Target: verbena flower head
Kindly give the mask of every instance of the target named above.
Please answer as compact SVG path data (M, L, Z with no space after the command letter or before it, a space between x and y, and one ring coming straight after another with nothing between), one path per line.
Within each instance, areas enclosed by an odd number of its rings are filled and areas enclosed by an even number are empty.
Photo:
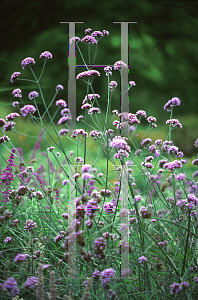
M29 219L25 222L24 226L24 230L28 231L32 231L32 230L37 228L37 224L32 220Z
M169 119L171 120L167 120L166 123L166 124L170 124L174 127L177 127L182 128L182 124L176 119Z
M194 144L195 147L198 147L198 139L197 139Z
M79 121L84 118L83 117L82 115L79 116L75 119L78 121Z
M110 66L106 66L104 69L104 70L106 74L106 76L112 75L112 67Z
M17 79L20 74L21 76L21 73L19 72L14 72L11 76L11 80L10 78L11 83L12 83Z
M170 284L171 292L169 293L173 294L176 294L180 292L182 289L180 284L175 282L171 285Z
M19 117L21 116L17 113L10 113L10 114L6 116L6 120L8 121L13 120L18 117Z
M91 170L91 165L90 164L86 164L81 167L81 172L83 173L92 171Z
M35 91L33 91L29 93L28 97L31 101L32 100L40 95L39 94L39 93Z
M128 68L127 64L126 64L122 61L118 61L116 62L115 62L114 66L114 70L119 70L120 71L124 68Z
M109 36L109 31L105 30L103 30L103 34L107 36Z
M103 270L100 275L100 279L102 283L103 287L108 287L109 282L110 284L110 279L114 277L116 273L114 269L113 268L110 268Z
M19 102L18 101L14 101L12 104L13 107L18 107L19 106Z
M95 31L91 33L91 36L97 37L100 36L102 37L103 36L103 32L99 31Z
M140 258L139 256L139 263L143 263L147 261L147 258L145 256L141 256Z
M40 54L39 58L43 58L52 59L52 54L48 51L44 51L44 52Z
M14 130L14 125L17 123L14 122L9 122L5 125L4 126L4 131L7 132L12 130L13 128Z
M14 91L13 89L12 95L13 93L14 97L17 97L21 98L22 97L22 93L21 89L15 89Z
M4 119L0 118L0 127L4 127L2 126L6 125L6 121Z
M26 69L24 68L29 65L34 65L36 63L34 59L35 58L29 57L25 58L21 63L22 69Z
M98 94L88 94L88 100L91 100L89 101L94 100L97 98L98 100L100 97L100 95ZM87 94L84 99L82 104L88 103L87 102Z
M130 151L130 146L128 146L127 141L126 143L125 137L116 136L109 144L110 147L113 148L120 149L124 149L128 151L129 153Z
M96 76L100 76L100 72L96 70L89 70L91 71L86 71L79 73L76 77L76 79L90 78Z
M74 37L70 39L70 44L74 43L72 42L76 43L82 40L78 37Z
M59 84L59 85L56 86L56 91L59 90L63 90L65 88L63 86Z
M38 284L38 278L33 276L30 276L30 278L29 276L24 284L24 287L28 290L32 290L36 288Z
M132 86L136 86L136 85L135 81L129 81L129 85Z
M91 32L93 30L91 28L87 28L85 31L85 34L87 34Z
M67 129L62 129L59 131L59 135L62 136L63 136L69 133L69 130Z
M89 109L88 114L99 113L100 113L100 109L96 107L93 107Z
M20 292L17 286L16 287L17 283L16 280L12 277L11 277L7 279L4 284L4 288L10 293L14 296L19 295L20 293Z
M171 110L173 107L174 106L179 106L181 101L180 100L179 98L175 97L173 98L167 102L164 106L164 110L171 111Z
M23 262L27 260L27 255L23 254L17 254L14 259L14 262L18 263Z
M116 90L117 84L117 82L115 81L111 81L109 84L109 89L113 91Z
M182 162L180 161L174 160L176 161L169 162L169 163L167 162L163 164L163 169L169 169L167 170L171 171L175 169L178 169L182 167Z
M97 40L92 36L91 35L87 35L80 41L82 42L86 42L90 44L90 43L95 44L97 44Z
M65 100L60 99L56 101L56 106L68 107L67 106L67 105L65 101Z
M3 241L8 244L12 242L13 240L13 238L11 237L5 237L7 238Z
M24 107L20 109L20 111L23 116L23 117L27 117L27 116L35 113L36 112L36 108L32 105L25 105Z

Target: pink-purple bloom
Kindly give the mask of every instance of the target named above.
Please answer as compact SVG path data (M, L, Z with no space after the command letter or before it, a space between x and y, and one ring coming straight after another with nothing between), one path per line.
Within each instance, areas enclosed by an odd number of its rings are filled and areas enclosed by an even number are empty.
M17 89L19 88L15 89L14 89L12 93L14 97L18 97L21 98L22 97L22 93L21 89Z
M27 255L23 254L17 254L14 259L14 262L18 263L23 262L26 260L27 260Z
M34 58L30 57L28 57L24 59L21 63L22 69L26 69L24 68L28 65L34 65L35 63L35 62Z
M43 58L52 59L52 55L51 52L47 51L44 51L44 52L40 54L39 58Z
M31 101L32 100L40 95L39 94L39 93L35 91L33 91L29 93L28 97Z
M96 76L100 76L100 72L96 70L89 70L91 71L86 71L79 73L76 77L76 79L90 78Z
M11 75L11 79L10 80L12 84L18 77L21 73L19 72L15 72Z
M6 120L8 121L13 120L17 117L19 117L21 116L17 113L10 113L10 114L6 116Z
M27 116L32 114L33 112L33 115L36 111L36 108L32 105L25 105L24 107L20 109L20 111L23 116L23 117L27 117Z
M167 102L164 106L164 110L170 111L171 110L173 106L179 106L181 101L180 100L179 98L175 97L173 98Z
M78 37L74 37L70 39L70 43L71 45L74 41L74 43L81 41L82 40Z
M92 36L91 35L87 35L80 41L82 42L86 42L90 44L90 43L94 44L98 44L97 43L96 39Z
M114 70L119 70L120 71L124 68L128 68L127 64L126 64L122 61L118 61L116 62L115 62L114 66Z
M38 278L33 276L30 276L30 278L29 276L24 284L24 287L28 290L32 290L36 288L38 284Z
M67 129L62 129L59 131L59 135L62 136L63 136L69 133L69 130Z
M65 101L65 100L60 99L56 101L56 106L68 107L67 106L67 105Z
M140 258L139 256L139 263L143 263L147 261L147 258L145 256L141 256Z
M170 124L174 127L177 127L182 128L182 124L176 119L169 119L171 120L167 120L166 123L166 124Z
M65 88L63 86L59 84L59 85L56 86L56 91L59 90L63 90Z

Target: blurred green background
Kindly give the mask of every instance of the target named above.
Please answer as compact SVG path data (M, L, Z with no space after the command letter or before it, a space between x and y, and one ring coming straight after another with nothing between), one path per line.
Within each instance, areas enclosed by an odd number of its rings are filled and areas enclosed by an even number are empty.
M38 75L42 67L42 63L39 58L40 53L49 50L53 55L53 60L47 61L47 65L41 81L46 102L50 103L55 91L56 84L64 85L64 90L59 92L56 100L61 98L67 101L68 97L68 24L60 24L60 21L84 21L85 23L76 25L76 36L83 37L85 29L89 27L95 30L108 30L110 35L101 39L95 64L114 64L121 57L120 24L113 24L114 21L137 21L137 24L129 24L129 80L136 81L136 86L129 91L130 112L134 113L139 109L145 110L148 115L156 116L158 128L154 129L152 135L155 134L156 138L165 138L169 129L165 123L169 117L169 113L163 110L164 104L173 97L179 97L181 101L181 106L174 109L173 117L179 119L184 129L174 129L172 136L175 143L188 157L196 154L196 149L193 145L198 136L198 128L197 124L198 116L198 79L197 75L198 57L197 53L198 45L198 2L188 1L55 1L0 1L0 7L1 32L0 39L0 110L2 119L8 113L16 111L11 105L14 100L12 93L13 88L21 88L23 92L23 98L26 103L30 103L27 96L30 91L34 90L38 91L37 87L27 82L17 81L11 84L10 77L12 73L18 71L23 74L19 77L33 79L29 69L21 70L21 62L24 58L29 56L34 58L36 62L34 69ZM107 93L107 78L100 67L101 77L94 80L94 92L100 94L100 104L105 112ZM77 116L82 113L80 107L86 93L86 85L82 81L76 83L77 99ZM119 87L113 97L112 109L119 108L120 100L120 92ZM24 126L24 121L16 120L19 127L23 127L23 133L28 126ZM114 72L110 80L119 80L119 72ZM41 101L38 97L37 103L42 111ZM77 65L82 63L77 53ZM85 51L87 45L79 44ZM50 110L52 114L55 108L55 104ZM76 74L83 71L76 68ZM87 60L87 50L84 54ZM59 114L55 120L59 120Z

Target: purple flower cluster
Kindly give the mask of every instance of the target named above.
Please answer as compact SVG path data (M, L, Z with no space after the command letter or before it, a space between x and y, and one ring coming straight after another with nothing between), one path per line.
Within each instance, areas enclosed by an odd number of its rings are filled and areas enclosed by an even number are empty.
M66 107L67 105L65 101L65 100L60 99L56 101L56 106L59 106Z
M37 224L32 220L29 219L25 222L24 226L24 230L28 231L32 231L32 230L37 228Z
M91 203L90 200L86 206L86 215L91 219L93 219L97 214L98 209L99 211L99 207L93 203Z
M4 126L4 130L5 132L10 131L13 129L14 129L14 125L17 123L14 122L9 122L5 125Z
M33 276L30 276L30 278L29 276L24 284L24 287L28 290L30 291L31 290L35 289L37 287L38 283L38 278Z
M20 109L20 111L23 116L24 117L28 117L26 116L31 115L31 113L35 113L36 112L36 108L32 105L25 105L24 107Z
M74 37L70 39L70 44L72 44L73 42L77 42L82 40L78 37Z
M176 97L173 98L167 102L164 106L164 110L171 111L171 110L173 107L174 106L179 106L180 104L180 99Z
M104 250L105 250L107 244L104 238L102 237L97 238L94 242L94 250L96 257L100 258L101 259L105 258L105 254Z
M127 151L130 152L130 146L128 146L128 145L125 139L127 138L123 137L123 138L120 136L116 136L109 144L109 145L111 148L122 149Z
M14 257L14 262L18 263L23 262L26 260L27 260L27 255L23 254L17 254L15 258Z
M103 270L100 275L100 279L102 284L104 288L108 288L108 284L110 283L110 279L114 277L116 273L116 272L113 268L110 268Z
M167 163L169 162L164 163L163 165L163 169L168 169L169 171L173 171L174 169L178 169L182 167L182 162L177 160L174 160L174 161Z
M167 120L166 123L166 124L170 124L174 127L177 127L182 128L182 124L176 119L169 119L171 120Z
M112 91L116 90L117 84L117 82L115 81L111 81L109 84L109 89Z
M5 237L7 238L3 241L8 244L12 242L13 238L11 237Z
M24 68L28 65L34 65L35 63L35 62L34 58L28 57L24 59L21 63L22 69L26 69Z
M14 90L13 91L12 93L14 97L17 97L22 98L22 93L21 89L18 89L18 88Z
M89 172L91 171L91 165L90 164L86 164L82 166L81 169L82 173Z
M19 117L21 116L17 113L11 113L7 115L6 118L7 121L13 120L17 117Z
M79 73L76 77L76 79L90 78L96 76L100 76L100 72L96 70L89 70L91 71L86 71Z
M100 274L101 274L99 270L95 270L93 273L92 277L96 280L99 280L100 276Z
M93 107L89 109L88 114L99 113L100 113L100 109L96 107Z
M82 129L75 129L74 131L73 129L72 136L70 137L75 138L78 136L78 138L80 134L82 137L88 136L88 133L86 132Z
M35 91L33 91L29 93L28 97L31 101L32 100L40 95L39 94L39 93Z
M171 294L178 294L182 289L180 284L175 282L171 285L170 286L171 290Z
M102 37L103 36L103 32L99 31L95 31L91 33L91 36L97 37L100 36Z
M145 148L150 144L152 140L149 138L147 138L143 140L141 144L141 146Z
M143 263L147 261L147 258L145 256L141 256L140 258L139 256L139 263Z
M11 76L11 80L10 78L11 83L12 83L17 79L20 74L21 76L21 73L19 72L14 72Z
M16 280L12 277L11 277L7 279L4 284L4 287L10 295L10 293L14 296L21 294L20 293L19 289L18 289Z
M114 70L119 70L120 71L124 68L128 68L127 64L126 64L122 61L118 61L114 63Z
M13 161L15 157L14 154L16 150L14 147L11 151L11 153L9 159L7 161L8 163L6 167L1 176L1 180L4 184L5 185L5 189L2 193L4 202L8 202L9 200L9 192L8 192L11 188L11 181L15 180L14 179L14 175L12 173L12 168L10 167L16 167L16 166ZM0 138L3 140L5 142L7 137L5 136ZM2 184L1 181L0 184Z
M52 54L48 51L44 51L44 52L40 54L39 58L43 58L52 59Z
M105 75L107 76L112 75L112 67L110 66L106 66L104 69L104 70L106 74Z
M97 42L95 38L91 35L87 35L83 38L82 38L81 42L86 42L90 44L90 43L95 44L97 44Z
M63 86L59 84L59 85L56 86L56 91L61 90L65 89L64 88Z
M59 135L62 136L63 136L69 133L69 130L67 129L62 129L59 131Z
M103 207L106 212L112 214L115 212L115 206L112 202L108 202L104 204Z

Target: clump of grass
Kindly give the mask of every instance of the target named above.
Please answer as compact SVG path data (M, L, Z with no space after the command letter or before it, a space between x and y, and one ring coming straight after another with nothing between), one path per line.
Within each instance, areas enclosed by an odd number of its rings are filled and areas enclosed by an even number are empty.
M0 291L3 299L22 297L28 299L69 299L177 299L194 299L198 296L197 235L197 173L198 157L192 161L194 172L192 178L187 174L185 157L172 140L172 129L181 130L182 125L178 120L173 118L173 108L180 105L180 99L174 97L165 104L164 110L170 112L166 140L158 139L154 141L149 137L149 132L157 127L155 117L147 115L142 109L134 113L118 111L113 105L113 93L118 84L114 80L110 81L112 74L112 65L104 68L108 86L106 114L103 114L99 104L100 95L95 93L92 86L93 78L101 75L99 71L87 66L87 71L78 74L76 80L82 79L88 88L82 103L83 115L77 117L77 121L82 123L82 128L71 130L69 123L72 117L65 100L55 98L63 89L63 85L57 85L55 94L50 104L46 103L40 83L47 60L52 59L52 54L46 50L39 57L45 61L39 78L34 74L35 60L29 57L22 61L22 68L29 68L33 77L30 81L36 84L39 92L31 91L28 98L35 104L25 104L21 89L14 89L13 94L19 101L12 102L17 111L0 119L0 126L3 135L0 139L1 159L7 166L1 170L1 201L0 214L1 246ZM32 152L28 159L24 160L23 145L18 141L15 119L19 117L30 118L38 133L38 139ZM92 29L86 29L84 39L74 38L70 42L75 42L80 52L79 42L87 42L89 62L91 62L90 49L95 46L94 60L100 39L109 34L106 30L90 33ZM140 142L136 138L136 133L141 123L147 123L148 127ZM94 158L89 150L89 140L94 140L98 148L98 153ZM123 61L117 61L114 65L114 71L122 73L127 66ZM43 102L45 110L43 116L36 105L38 96ZM73 140L74 144L73 150L63 146L63 140ZM60 128L59 133L53 121L61 108L61 116L58 122ZM14 72L11 77L11 81L22 80L20 72ZM10 130L16 134L17 145L13 144L9 136ZM49 108L55 102L57 108L52 117L49 112ZM129 81L129 89L137 84L133 81ZM95 126L89 128L89 117ZM40 149L41 139L44 143L44 151ZM4 158L6 149L9 154L9 159ZM48 117L48 126L42 119ZM198 147L198 139L193 146Z

